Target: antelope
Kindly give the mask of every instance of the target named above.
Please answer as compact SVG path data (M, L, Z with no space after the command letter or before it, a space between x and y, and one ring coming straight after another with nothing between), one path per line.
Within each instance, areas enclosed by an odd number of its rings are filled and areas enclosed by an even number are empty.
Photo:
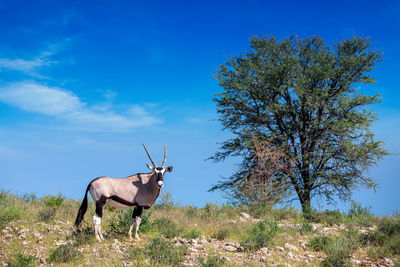
M123 178L98 177L91 181L87 187L83 200L78 212L74 225L78 228L87 210L87 195L89 191L95 203L96 207L93 219L95 234L96 239L100 242L104 239L101 229L101 220L105 203L116 208L123 208L134 207L130 227L128 233L129 239L132 239L132 231L134 221L136 225L135 232L135 239L139 239L138 232L141 220L141 216L144 209L150 208L157 198L164 185L163 179L166 172L171 172L173 168L172 166L165 168L167 153L166 144L164 147L164 158L161 167L157 166L150 155L144 143L143 146L153 166L145 165L152 171L148 173L140 173Z

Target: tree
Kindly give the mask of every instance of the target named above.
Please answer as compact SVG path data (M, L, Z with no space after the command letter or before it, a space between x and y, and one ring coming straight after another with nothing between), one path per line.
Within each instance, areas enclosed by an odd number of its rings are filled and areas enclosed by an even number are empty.
M269 175L275 179L288 184L287 190L296 193L304 212L310 208L311 199L316 196L325 196L328 201L334 201L336 196L343 200L349 200L353 190L362 187L373 188L377 186L376 179L368 176L368 170L387 153L382 142L376 140L370 129L377 116L368 107L381 101L379 94L367 95L360 92L364 90L362 85L374 82L370 75L376 63L382 59L382 53L370 48L371 44L366 38L355 37L341 41L331 46L325 45L323 40L318 37L299 39L293 36L279 42L275 37L255 37L250 39L252 50L239 57L234 56L219 68L217 78L223 92L216 95L215 100L223 129L233 132L233 138L223 142L220 148L211 158L215 161L221 161L230 156L242 156L243 160L237 172L213 186L210 191L218 190L228 191L237 190L239 184L247 179L259 162L252 144L253 135L259 140L268 140L276 150L285 151L286 156L281 159L284 163L291 162L290 172L282 170Z

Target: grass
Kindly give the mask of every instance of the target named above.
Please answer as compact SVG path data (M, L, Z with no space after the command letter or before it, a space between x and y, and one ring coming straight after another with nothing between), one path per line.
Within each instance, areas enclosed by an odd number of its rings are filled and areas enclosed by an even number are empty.
M255 251L263 247L267 247L273 245L273 239L279 230L278 223L275 221L268 220L264 222L259 222L249 230L247 236L241 240L240 245L243 247L245 251Z
M175 246L173 242L168 240L161 237L155 237L157 238L150 239L144 248L135 248L129 251L129 259L133 261L135 265L139 266L145 263L145 260L148 259L151 265L165 265L176 266L183 262L185 253L187 253L188 249L186 246L181 245Z
M260 261L261 254L258 250L263 247L280 246L289 243L299 247L301 243L306 244L305 248L292 252L302 256L310 253L316 257L309 262L309 266L323 265L328 266L348 265L351 257L361 260L368 256L376 265L384 258L390 258L396 266L400 258L400 215L382 218L371 215L368 209L355 202L347 213L336 211L311 211L307 218L292 208L276 209L270 206L246 207L237 207L207 203L203 207L187 206L177 206L169 193L157 206L143 212L140 228L140 240L128 240L127 235L131 219L132 211L106 208L103 214L102 229L106 240L99 244L94 237L92 218L94 211L94 203L90 201L87 213L79 231L72 227L81 200L69 200L61 194L49 195L39 198L33 193L17 196L0 189L0 264L14 266L36 266L45 259L48 264L67 266L85 265L98 266L119 266L130 263L134 266L181 266L188 261L195 266L254 266L278 264L297 266L304 266L299 260L286 258L286 253L273 248L268 250L271 254L265 261ZM225 250L225 244L241 245L245 252L231 252ZM253 219L244 222L241 218L243 212L250 213ZM18 233L21 229L26 229L23 239ZM203 236L207 241L200 239L196 242L190 241ZM181 246L179 242L187 243L189 247ZM331 232L323 232L327 227ZM54 246L59 243L68 245ZM193 247L198 250L192 253Z
M69 245L64 245L64 244L52 250L51 251L48 260L51 263L58 263L56 264L63 263L67 263L81 259L84 255L74 247Z

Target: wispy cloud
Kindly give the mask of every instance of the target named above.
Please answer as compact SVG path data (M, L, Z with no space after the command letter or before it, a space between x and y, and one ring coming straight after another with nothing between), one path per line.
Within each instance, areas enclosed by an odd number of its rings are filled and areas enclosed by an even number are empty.
M53 51L44 51L38 56L34 58L30 59L14 58L15 59L7 58L0 58L0 70L8 70L20 72L35 78L47 78L39 74L39 70L44 67L47 67L54 64L58 63L57 61L53 61L49 58L53 53Z
M122 112L117 112L112 109L112 104L101 109L96 108L96 103L92 107L81 101L79 97L72 92L59 87L49 87L35 82L25 81L11 84L0 88L0 102L2 102L26 111L42 114L56 118L66 123L66 126L76 130L95 131L127 131L134 128L144 126L148 126L161 122L156 117L150 114L148 110L139 105L134 105Z

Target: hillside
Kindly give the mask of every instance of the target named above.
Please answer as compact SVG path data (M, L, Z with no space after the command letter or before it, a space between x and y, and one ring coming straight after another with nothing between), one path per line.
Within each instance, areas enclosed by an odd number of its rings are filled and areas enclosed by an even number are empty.
M209 203L202 208L189 206L179 207L172 202L169 193L162 195L157 205L145 211L142 219L140 240L131 240L127 238L130 216L130 210L105 209L102 224L102 228L105 240L99 244L93 235L92 218L95 206L91 202L80 232L73 229L73 223L81 201L68 200L61 195L38 198L31 193L18 197L6 192L0 191L0 263L4 266L62 265L67 266L83 265L102 266L260 266L336 266L340 265L353 266L400 266L400 217L396 216L382 218L371 215L368 210L354 202L348 214L343 214L337 211L314 212L306 219L294 209L274 209L266 207L238 208L226 205L220 206Z

